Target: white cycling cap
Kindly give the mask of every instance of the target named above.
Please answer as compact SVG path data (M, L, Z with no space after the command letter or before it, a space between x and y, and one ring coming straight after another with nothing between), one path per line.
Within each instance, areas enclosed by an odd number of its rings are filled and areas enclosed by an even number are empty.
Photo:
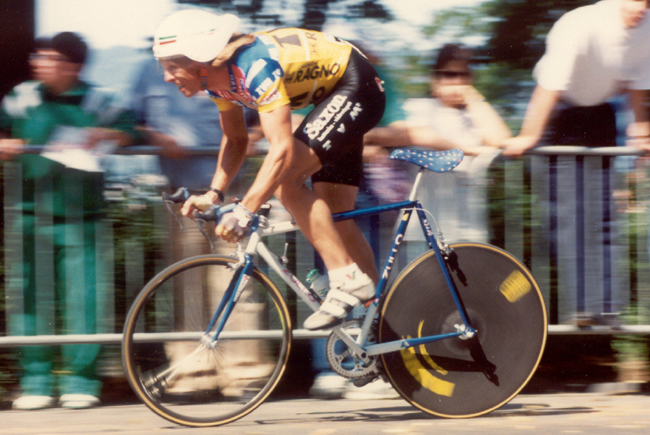
M176 12L164 19L155 32L153 49L154 57L158 59L181 55L198 62L208 62L213 60L224 48L238 27L240 20L237 16L231 14L217 15L203 10L189 9Z

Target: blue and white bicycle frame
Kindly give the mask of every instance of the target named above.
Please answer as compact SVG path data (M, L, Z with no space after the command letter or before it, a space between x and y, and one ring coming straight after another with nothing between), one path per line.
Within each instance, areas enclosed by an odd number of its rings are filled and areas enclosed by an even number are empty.
M337 327L332 330L349 348L358 358L365 362L372 356L454 337L465 339L471 338L477 332L469 323L467 315L446 265L444 256L449 248L444 244L440 232L437 240L421 203L416 199L424 177L424 171L445 172L454 168L463 158L461 150L441 151L396 150L391 154L391 158L408 161L420 167L408 199L401 202L354 210L333 215L334 222L368 216L394 210L403 210L403 214L391 247L390 254L386 260L382 269L374 300L366 304L367 310L363 323L355 339L349 331ZM408 224L415 211L417 215L430 250L433 250L462 320L463 325L455 325L456 331L451 331L437 335L397 340L385 343L365 345L367 340L383 293L385 289ZM215 345L233 307L238 300L254 270L254 259L258 254L306 304L314 311L318 310L322 301L286 268L284 262L277 256L261 241L266 236L282 234L299 230L294 220L271 224L264 218L256 216L251 229L251 235L245 248L239 247L237 254L240 260L232 266L236 273L227 290L206 331L203 343L208 346ZM217 213L219 216L231 210L233 205L220 207ZM214 334L210 333L218 321L219 323Z

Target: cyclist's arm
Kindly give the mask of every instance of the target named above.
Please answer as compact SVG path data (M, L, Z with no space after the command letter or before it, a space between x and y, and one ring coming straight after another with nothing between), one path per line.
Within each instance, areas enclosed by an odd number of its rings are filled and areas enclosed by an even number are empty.
M220 121L223 133L216 170L210 187L217 189L225 193L237 174L246 159L246 153L249 141L243 107L235 106L229 110L220 112ZM205 194L211 198L212 202L216 202L217 193L211 191Z
M506 140L502 144L504 150L503 155L518 156L523 154L529 149L533 148L541 139L548 123L552 112L560 97L560 91L545 89L538 84L531 97L525 116L521 131L519 135Z
M260 113L260 120L263 132L270 144L268 152L254 182L241 202L244 207L253 212L257 211L262 204L272 196L275 191L286 177L294 164L296 157L296 152L294 140L292 133L292 125L291 110L289 105L283 105L269 112Z

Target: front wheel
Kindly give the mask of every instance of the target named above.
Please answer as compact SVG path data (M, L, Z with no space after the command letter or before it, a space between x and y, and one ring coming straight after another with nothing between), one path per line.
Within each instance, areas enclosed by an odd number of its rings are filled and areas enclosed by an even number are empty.
M525 266L507 252L493 246L473 243L451 245L453 251L447 265L471 325L477 332L473 338L456 337L408 348L382 355L383 366L393 387L411 404L427 413L443 417L458 418L482 415L500 407L516 396L531 378L541 359L547 336L547 316L543 297L535 280ZM378 334L380 342L457 332L457 326L464 324L445 281L434 252L429 251L415 260L400 274L387 294L382 307Z
M213 426L229 423L250 413L268 397L280 379L288 361L291 339L291 325L287 306L279 290L265 274L255 269L233 310L217 342L210 340L215 328L206 336L205 331L236 272L228 266L236 262L230 257L207 255L187 259L168 267L153 278L138 295L126 317L122 346L123 363L130 384L137 396L153 411L164 418L179 424L197 427Z

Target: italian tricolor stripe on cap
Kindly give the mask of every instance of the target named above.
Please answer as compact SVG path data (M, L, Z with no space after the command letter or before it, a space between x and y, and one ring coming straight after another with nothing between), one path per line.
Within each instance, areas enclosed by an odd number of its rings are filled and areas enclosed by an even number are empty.
M176 42L176 40L177 36L175 35L172 36L164 37L159 38L159 44L162 45L168 44Z

